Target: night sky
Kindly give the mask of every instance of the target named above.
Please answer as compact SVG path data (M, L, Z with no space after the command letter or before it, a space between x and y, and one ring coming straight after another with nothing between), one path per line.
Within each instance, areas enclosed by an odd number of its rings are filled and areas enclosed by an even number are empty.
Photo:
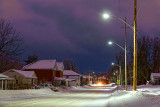
M22 60L26 59L30 55L38 55L39 59L57 59L57 61L62 61L65 59L73 59L77 64L80 72L88 72L89 66L92 71L99 73L103 73L107 72L111 62L115 61L114 55L121 50L118 46L108 46L105 41L112 40L121 45L124 46L124 23L116 19L112 18L106 21L101 18L101 14L104 12L108 12L124 19L127 16L127 22L133 25L133 6L134 0L0 0L0 18L5 18L14 24L16 29L21 35L23 37L25 50ZM138 31L142 33L137 35L140 37L144 34L151 37L160 36L160 0L138 0ZM128 28L127 31L127 35L128 45L132 45L133 38L133 34L132 29Z

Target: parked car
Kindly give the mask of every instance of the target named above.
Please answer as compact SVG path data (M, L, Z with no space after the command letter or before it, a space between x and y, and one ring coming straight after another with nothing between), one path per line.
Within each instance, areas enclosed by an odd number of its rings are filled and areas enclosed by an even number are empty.
M50 87L54 85L51 84L45 84L46 87Z
M39 89L41 88L37 85L35 85L35 89Z
M42 87L49 87L54 86L52 84L48 83L44 83L39 85Z
M36 89L40 89L40 86L36 85L35 85L31 88Z

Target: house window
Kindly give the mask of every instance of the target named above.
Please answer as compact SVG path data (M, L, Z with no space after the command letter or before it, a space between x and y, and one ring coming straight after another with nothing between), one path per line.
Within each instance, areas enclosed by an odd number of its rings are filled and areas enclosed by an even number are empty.
M16 84L18 84L18 79L16 79Z
M61 71L56 71L56 77L61 77L60 72Z

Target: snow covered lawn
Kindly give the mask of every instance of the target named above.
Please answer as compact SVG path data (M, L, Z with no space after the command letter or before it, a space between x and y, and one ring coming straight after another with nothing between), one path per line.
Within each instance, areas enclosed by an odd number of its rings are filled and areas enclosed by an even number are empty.
M55 93L53 91L48 88L44 88L42 89L33 89L19 90L0 90L0 101L5 100L11 100L25 98L30 98L35 97L33 98L43 96L53 95Z

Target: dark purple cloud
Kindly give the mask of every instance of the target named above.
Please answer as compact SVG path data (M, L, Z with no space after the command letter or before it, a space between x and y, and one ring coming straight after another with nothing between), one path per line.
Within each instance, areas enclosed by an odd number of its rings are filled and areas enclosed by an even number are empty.
M115 0L33 0L0 0L0 15L3 17L8 19L15 24L15 26L24 38L26 48L24 56L25 59L28 55L35 54L39 55L40 59L55 58L59 60L68 59L75 59L78 63L79 67L81 71L87 71L89 65L94 70L98 72L105 72L109 66L110 62L114 60L114 54L120 50L117 46L111 47L106 46L106 40L113 40L117 42L122 45L124 44L124 30L122 27L125 25L117 19L109 19L108 21L104 21L100 16L103 11L107 11L122 18L127 17L128 22L133 25L133 0ZM140 32L153 36L157 36L160 27L159 22L160 15L159 11L160 7L160 0L142 0L138 2L138 28ZM129 43L132 43L132 36L133 34L132 29L128 29L128 39Z

